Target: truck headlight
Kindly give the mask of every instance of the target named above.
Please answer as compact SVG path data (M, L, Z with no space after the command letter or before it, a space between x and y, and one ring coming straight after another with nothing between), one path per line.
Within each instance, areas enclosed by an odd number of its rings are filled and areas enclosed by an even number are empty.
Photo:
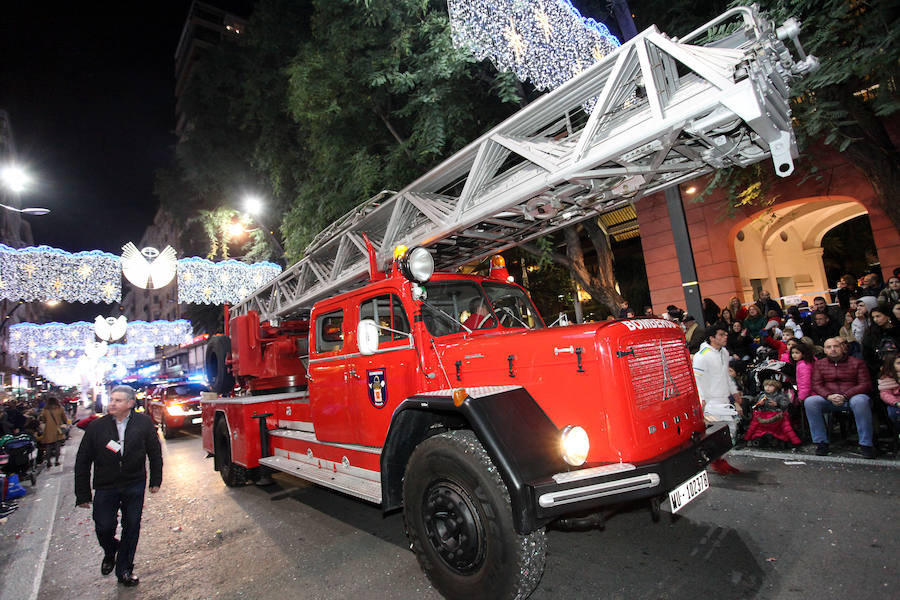
M566 463L573 466L581 466L586 460L590 446L588 436L585 430L579 426L570 426L565 427L561 432L560 447L562 456Z
M166 410L170 416L182 416L186 414L181 404L174 404L166 406Z
M405 253L400 260L400 268L403 275L410 280L419 283L425 283L430 279L434 271L434 261L430 253L424 247L417 247Z

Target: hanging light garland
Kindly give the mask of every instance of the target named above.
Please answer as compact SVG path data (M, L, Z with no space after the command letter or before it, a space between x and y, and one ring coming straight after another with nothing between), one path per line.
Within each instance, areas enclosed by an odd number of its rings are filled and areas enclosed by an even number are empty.
M620 41L611 34L605 25L589 18L584 18L568 0L448 0L452 41L455 46L469 51L480 60L488 58L502 71L512 71L520 80L529 81L539 90L553 90L619 47Z
M118 302L121 298L121 269L119 256L97 250L84 252L72 253L46 246L30 247L18 249L0 244L0 299L32 301L58 300L62 301L107 303Z
M227 260L215 263L205 259L193 257L178 260L178 302L183 303L208 304L233 304L242 300L257 288L278 275L281 271L281 267L273 263L265 262L250 264L234 260Z
M79 351L83 352L86 343L95 341L95 324L83 321L69 324L55 323L42 324L20 323L11 326L9 336L9 348L11 352L25 352L54 351L68 355L70 349L77 354L68 357L78 356ZM153 356L152 349L157 346L177 345L190 341L193 335L191 323L187 320L182 319L174 321L157 320L152 322L136 321L128 323L126 331L127 344L111 344L109 348L128 347L140 347L151 348L149 358Z
M156 253L151 261L131 244L127 245L123 257L96 250L86 252L72 253L46 246L17 249L0 244L0 299L32 301L54 300L72 302L115 303L122 299L121 283L123 272L140 287L158 288L170 282L173 269L177 269L179 303L222 304L239 302L255 289L278 275L282 271L281 266L268 262L250 264L234 260L216 262L194 257L175 260L175 251L167 246L162 253Z

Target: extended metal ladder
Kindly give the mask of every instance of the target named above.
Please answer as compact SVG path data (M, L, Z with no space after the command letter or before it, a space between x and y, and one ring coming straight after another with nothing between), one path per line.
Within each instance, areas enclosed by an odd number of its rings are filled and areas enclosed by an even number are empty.
M813 56L805 56L797 38L800 25L791 19L777 31L752 8L734 8L680 40L670 39L652 26L577 76L519 111L399 192L384 192L364 203L321 232L306 249L305 257L233 308L233 315L256 309L262 319L286 316L311 307L315 301L359 285L368 274L368 259L362 233L371 239L382 267L389 264L395 244L438 246L434 254L437 269L451 270L719 168L734 165L745 166L772 156L778 176L790 175L797 152L791 124L789 102L791 81L818 66ZM738 18L742 21L731 35L704 46L689 44L711 28ZM798 59L793 58L783 41L793 39ZM594 106L588 116L581 106Z

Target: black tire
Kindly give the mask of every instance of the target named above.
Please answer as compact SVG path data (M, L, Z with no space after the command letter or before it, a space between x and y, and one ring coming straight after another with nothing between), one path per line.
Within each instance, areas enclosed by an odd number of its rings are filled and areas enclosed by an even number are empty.
M164 439L171 439L173 436L173 431L167 426L166 421L164 415L160 420L159 428L162 435Z
M235 381L231 370L226 361L228 356L231 352L231 343L229 337L222 335L215 335L210 338L207 344L205 360L205 368L208 382L211 390L219 394L226 394L232 391Z
M231 455L230 439L227 425L225 420L221 419L217 424L215 428L214 448L215 452L215 465L223 481L227 487L239 487L245 485L246 481L246 469L232 462Z
M528 597L540 581L544 569L547 541L544 527L523 536L515 531L508 491L486 451L472 431L453 431L434 436L421 443L410 457L403 485L404 515L408 539L421 567L437 590L446 598L473 600L523 599Z

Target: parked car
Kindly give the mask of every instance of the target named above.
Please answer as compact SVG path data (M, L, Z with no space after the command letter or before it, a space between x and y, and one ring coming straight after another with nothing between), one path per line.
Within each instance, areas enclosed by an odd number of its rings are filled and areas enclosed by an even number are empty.
M147 410L152 420L159 426L164 438L171 438L175 430L190 428L199 429L202 421L200 403L201 392L209 391L209 387L200 383L190 382L178 382L158 385L148 397Z

